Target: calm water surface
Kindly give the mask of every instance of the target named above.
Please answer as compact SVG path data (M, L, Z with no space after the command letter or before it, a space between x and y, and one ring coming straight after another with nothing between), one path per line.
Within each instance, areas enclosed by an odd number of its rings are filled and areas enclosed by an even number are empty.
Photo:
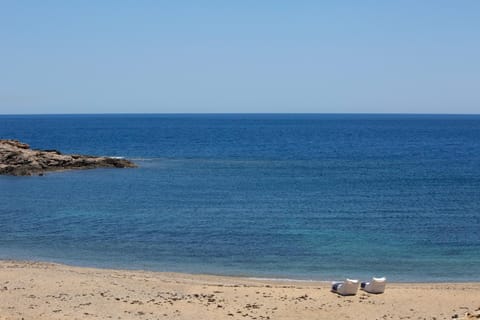
M364 278L376 275L399 281L480 281L480 116L386 115L111 115L73 116L0 116L0 138L14 138L29 143L33 148L57 149L65 152L128 157L140 164L138 169L105 169L51 173L42 177L0 177L0 258L37 259L92 266L236 275L328 280L347 276Z

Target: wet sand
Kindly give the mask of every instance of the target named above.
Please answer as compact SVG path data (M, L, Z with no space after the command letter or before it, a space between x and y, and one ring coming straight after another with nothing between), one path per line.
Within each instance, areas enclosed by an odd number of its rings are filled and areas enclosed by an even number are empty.
M330 282L301 282L256 280L243 278L152 272L86 268L39 262L0 261L0 319L197 319L410 319L480 319L480 283L388 283L384 294L375 295L359 291L356 296L343 297L330 292Z

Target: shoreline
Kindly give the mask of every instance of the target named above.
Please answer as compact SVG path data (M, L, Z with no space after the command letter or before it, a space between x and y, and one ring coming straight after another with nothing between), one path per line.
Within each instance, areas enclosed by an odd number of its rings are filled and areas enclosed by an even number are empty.
M251 275L247 274L237 274L207 273L203 272L198 273L186 271L178 271L160 270L136 267L131 268L123 266L107 266L91 264L77 264L74 262L69 262L41 259L5 258L0 258L0 264L7 262L24 264L62 266L76 268L94 269L127 272L133 272L146 273L161 274L177 276L188 275L194 277L210 277L230 279L246 280L277 283L307 283L330 284L334 282L342 281L346 278L357 279L360 281L367 281L372 277L386 277L389 284L413 284L465 284L476 283L480 284L480 280L458 280L452 279L439 281L431 280L419 281L421 280L392 280L389 274L373 274L369 277L357 277L346 274L344 278L332 279L329 278L325 279L298 278L292 277Z
M373 274L369 277L357 277L346 274L344 278L332 279L328 278L324 279L298 278L292 277L251 275L247 274L228 274L202 272L198 273L186 271L178 271L160 270L144 268L117 266L107 266L91 264L77 264L74 262L67 262L43 259L4 258L0 258L0 265L3 263L14 263L38 265L47 265L100 270L104 270L124 272L132 272L145 273L162 274L176 276L188 275L194 277L209 277L230 279L247 280L277 283L305 283L330 284L334 282L342 281L346 278L357 279L360 281L368 281L372 276L377 277L381 277L385 276L390 284L409 284L413 285L418 284L436 284L440 285L445 284L480 284L480 280L457 280L453 279L437 281L435 280L427 280L423 281L417 280L392 280L389 274Z
M359 290L355 296L342 297L330 292L330 281L292 281L281 279L272 279L189 274L181 273L77 267L57 263L34 261L0 260L0 319L107 319L265 319L412 319L476 319L480 318L480 282L422 283L388 283L384 294L375 295Z

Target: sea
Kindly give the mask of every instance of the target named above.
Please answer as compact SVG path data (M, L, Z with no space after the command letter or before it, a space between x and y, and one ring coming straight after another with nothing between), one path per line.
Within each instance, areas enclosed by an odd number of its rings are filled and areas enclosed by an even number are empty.
M128 158L139 164L137 169L100 169L58 172L28 177L0 176L0 259L40 260L83 266L302 280L328 281L347 277L365 279L375 276L386 276L390 281L417 282L480 281L480 115L325 114L110 114L102 115L0 115L0 139L18 139L36 149L55 149L63 152Z

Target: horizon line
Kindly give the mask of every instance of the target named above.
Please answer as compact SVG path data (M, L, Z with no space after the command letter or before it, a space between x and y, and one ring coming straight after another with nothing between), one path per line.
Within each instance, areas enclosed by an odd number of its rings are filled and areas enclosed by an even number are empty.
M404 113L398 112L328 112L102 112L98 113L0 113L0 116L60 116L93 115L434 115L471 116L478 116L480 113L436 113L406 112Z

